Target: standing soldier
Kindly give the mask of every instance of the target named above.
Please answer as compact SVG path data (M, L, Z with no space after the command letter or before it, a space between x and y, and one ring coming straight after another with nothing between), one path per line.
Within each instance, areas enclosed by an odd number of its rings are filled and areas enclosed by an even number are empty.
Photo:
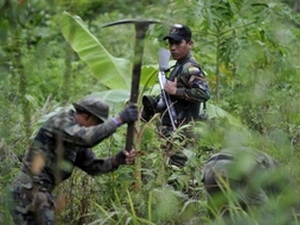
M164 87L164 91L170 96L170 104L175 108L176 118L172 119L177 121L176 128L177 128L199 118L201 103L205 103L210 97L209 88L205 76L205 74L200 65L192 55L191 50L193 44L192 33L189 27L185 25L175 24L177 25L172 26L168 34L162 39L168 40L170 53L173 59L176 60L176 63ZM163 137L168 137L173 130L171 120L168 113L166 113L166 107L161 107L161 95L154 99L150 96L143 96L143 102L144 108L142 114L142 118L148 122L155 113L161 113L161 121L160 132ZM172 144L166 146L166 151L170 153L170 164L182 168L185 164L188 158L181 152L177 152L173 153L172 148ZM188 138L192 137L188 129L185 129L184 136Z
M22 167L20 172L13 183L13 191L12 191L14 206L11 213L16 225L54 225L54 213L55 205L52 193L53 189L60 183L68 178L72 173L73 168L76 166L91 175L98 175L116 170L120 165L125 164L129 165L133 163L136 155L135 150L128 151L124 150L120 151L117 155L104 159L96 158L93 152L90 148L98 144L104 139L108 137L114 133L121 124L134 122L139 117L136 105L128 105L119 115L109 119L109 108L107 104L97 97L91 96L87 96L78 103L73 104L75 109L57 114L49 118L42 126L37 133L24 159Z

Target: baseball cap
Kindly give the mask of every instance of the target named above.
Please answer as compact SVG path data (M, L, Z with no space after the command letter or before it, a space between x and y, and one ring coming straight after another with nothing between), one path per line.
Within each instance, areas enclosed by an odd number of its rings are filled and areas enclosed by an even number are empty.
M168 35L163 38L163 40L170 39L174 39L175 41L179 41L183 39L188 41L191 40L192 34L192 33L189 27L185 25L178 24L174 24L171 28Z
M94 96L86 96L77 103L73 103L75 110L81 111L85 111L97 117L98 118L103 121L107 120L109 113L109 106L103 100L98 97Z

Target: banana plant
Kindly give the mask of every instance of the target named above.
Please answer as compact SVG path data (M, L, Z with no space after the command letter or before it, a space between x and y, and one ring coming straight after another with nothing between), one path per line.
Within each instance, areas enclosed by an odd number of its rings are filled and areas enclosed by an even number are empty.
M104 86L109 90L123 89L124 90L130 90L131 78L131 73L132 63L128 59L115 57L108 52L104 47L90 31L80 17L71 14L67 12L63 12L61 20L61 30L63 35L67 41L83 61L85 61L93 73ZM143 68L141 76L141 86L147 86L149 87L156 82L154 77L156 68L153 66L148 66Z
M83 61L87 64L92 72L107 89L94 94L98 95L108 102L117 103L123 102L129 99L131 79L131 74L132 62L124 58L117 58L110 54L99 41L89 30L84 22L80 17L71 14L67 12L63 12L61 20L61 31L66 40ZM140 95L142 95L146 92L153 94L160 93L157 80L158 65L143 65L140 81ZM208 103L207 112L209 118L224 117L234 126L243 126L239 120L217 106Z

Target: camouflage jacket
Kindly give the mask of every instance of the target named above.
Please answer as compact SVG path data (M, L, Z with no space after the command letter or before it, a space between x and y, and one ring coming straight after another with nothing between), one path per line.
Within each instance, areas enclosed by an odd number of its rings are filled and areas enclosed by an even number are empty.
M198 63L193 56L189 53L185 58L177 61L175 67L172 71L168 79L174 81L177 77L177 91L175 95L171 95L170 97L175 109L179 123L187 123L193 119L197 119L200 110L200 106L201 102L207 101L210 97L210 93L208 84L205 78L205 74ZM171 125L170 120L167 114L163 118L163 125Z
M112 165L112 158L102 159L97 159L90 148L96 145L116 131L117 127L114 122L110 119L100 125L88 127L83 127L78 124L74 116L75 112L72 110L70 111L60 113L49 118L42 126L39 130L32 143L29 150L24 159L22 169L21 175L29 177L33 184L36 183L46 188L50 191L62 181L68 178L72 173L73 168L76 166L80 168L91 175L96 175L109 172L115 169Z

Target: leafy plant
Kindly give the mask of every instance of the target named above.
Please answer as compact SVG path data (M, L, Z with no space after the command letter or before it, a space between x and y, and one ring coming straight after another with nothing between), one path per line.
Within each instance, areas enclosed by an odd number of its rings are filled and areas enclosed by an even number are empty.
M144 0L138 3L119 1L108 3L104 1L88 2L84 0L76 2L58 1L54 2L44 1L14 1L7 0L0 3L0 62L0 113L1 117L0 162L1 199L6 199L6 187L17 173L27 146L26 141L39 126L38 120L44 115L60 107L64 107L87 94L98 94L111 105L111 114L116 114L128 99L131 80L133 37L133 27L128 26L117 29L101 27L105 23L124 18L153 18L173 23L184 23L190 26L193 32L194 45L193 52L206 71L211 88L212 97L207 106L209 121L192 124L187 128L195 129L198 135L194 141L196 148L184 149L181 143L175 142L178 149L182 149L191 157L186 168L181 171L175 171L166 165L165 154L159 146L165 143L157 138L159 134L155 126L158 116L148 123L137 123L137 145L139 149L139 156L135 167L124 167L114 173L92 179L78 171L56 191L59 197L71 191L58 218L61 224L225 224L221 217L213 221L207 215L206 194L201 183L201 170L208 157L222 148L243 145L249 145L262 150L278 159L295 182L296 192L299 181L299 121L299 57L300 19L297 1L264 0L204 1L167 0L156 2ZM157 84L157 49L166 46L162 40L167 28L162 26L151 26L146 38L145 55L143 62L139 99L144 94L157 95L160 91ZM113 154L124 147L125 127L94 149L96 155L105 157ZM234 224L254 224L263 221L254 213L244 213L237 207L231 207L238 217ZM165 187L170 171L183 187L191 181L199 184L186 191L177 191ZM7 204L0 202L0 222L10 223ZM267 224L280 224L280 219L286 215L280 210ZM281 2L286 2L295 8L290 8ZM136 189L137 182L141 188ZM299 224L295 216L295 224Z

